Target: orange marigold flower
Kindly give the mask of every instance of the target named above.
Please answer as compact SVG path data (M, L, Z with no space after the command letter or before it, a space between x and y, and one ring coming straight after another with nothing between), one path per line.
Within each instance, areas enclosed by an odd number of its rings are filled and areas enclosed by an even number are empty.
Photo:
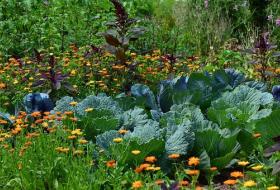
M191 165L195 166L199 165L200 161L199 158L195 157L191 157L190 159L189 157L188 164L189 166L193 166Z
M141 188L143 186L141 181L135 181L134 183L133 181L132 188L137 189Z
M0 119L0 124L4 125L8 123L6 120L4 120Z
M34 112L30 114L32 117L40 117L41 115L42 114L38 111Z
M109 160L111 161L107 161L106 164L107 167L114 168L116 165L116 161L114 160Z
M64 114L67 115L72 115L73 113L73 111L65 111Z
M47 116L48 115L50 115L50 112L44 112L43 114Z
M232 177L237 178L244 177L244 174L242 172L238 171L233 171L235 172L231 172L230 175Z
M253 136L254 138L258 138L262 136L261 135L260 133L257 133L253 134Z
M242 166L246 166L250 163L247 161L240 161L239 160L238 165Z
M16 128L11 130L11 133L14 135L16 135L21 132L21 128L20 127L16 127Z
M223 182L225 185L234 185L238 182L237 181L233 179L230 179Z
M143 163L145 164L142 164L134 170L136 173L140 173L147 168L151 166L151 164L147 163Z
M145 158L145 161L152 163L156 162L157 160L155 156L149 156Z
M180 157L180 154L171 154L167 157L171 159L176 159Z
M4 83L0 83L0 89L2 89L6 88L6 84Z
M77 136L73 135L67 137L69 140L73 140L77 138Z
M75 117L71 117L70 120L74 122L77 122L78 120L79 119Z
M199 170L185 170L185 173L188 175L199 175Z
M129 131L127 130L121 129L117 132L120 134L125 134Z
M37 119L35 122L36 124L43 123L44 120L42 119Z
M165 182L161 179L159 179L155 181L155 184L160 185L164 183Z
M214 166L210 168L210 171L216 171L218 168Z
M182 186L188 186L189 184L190 183L186 180L183 180L179 182L179 185Z

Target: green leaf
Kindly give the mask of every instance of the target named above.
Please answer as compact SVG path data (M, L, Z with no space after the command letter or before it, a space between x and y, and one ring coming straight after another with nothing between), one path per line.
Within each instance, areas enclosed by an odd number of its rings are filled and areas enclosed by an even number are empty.
M177 128L170 136L170 132L167 132L169 135L166 141L165 146L166 153L169 155L170 154L177 154L184 155L188 154L191 149L192 149L194 141L195 138L194 133L191 129L189 124L184 124L177 126Z
M97 136L96 138L96 142L97 146L98 146L103 149L106 150L108 150L110 146L110 145L114 144L113 139L116 138L120 137L122 136L118 133L119 132L115 130L111 130Z
M112 155L112 157L116 159L120 164L125 165L127 164L136 166L143 162L145 157L149 155L160 155L164 150L164 141L161 139L152 139L146 142L139 142L139 139L135 138L128 138L130 139L125 139L125 141L121 143L117 144L115 144L109 148ZM140 154L135 155L131 152L134 150L139 150Z
M145 125L148 121L148 116L145 112L145 110L141 108L135 107L134 109L130 109L130 110L124 112L121 117L121 124L122 128L130 130L132 130L137 126L141 126Z
M279 136L280 136L280 114L280 110L276 110L272 112L271 115L258 121L256 124L255 128L255 132L261 134L261 136L260 140L267 146L274 144L272 138Z

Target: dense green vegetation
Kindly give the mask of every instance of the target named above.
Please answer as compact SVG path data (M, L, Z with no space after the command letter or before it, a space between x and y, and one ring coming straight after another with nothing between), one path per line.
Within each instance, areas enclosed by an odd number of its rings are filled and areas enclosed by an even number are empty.
M256 189L278 190L280 185L280 124L280 65L280 5L278 0L229 0L225 1L217 0L60 0L1 0L0 6L0 189L164 189Z

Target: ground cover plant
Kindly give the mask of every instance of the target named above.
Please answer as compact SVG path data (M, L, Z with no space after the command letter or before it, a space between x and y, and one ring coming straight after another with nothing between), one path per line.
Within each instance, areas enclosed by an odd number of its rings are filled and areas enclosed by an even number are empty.
M169 0L158 1L132 0L77 1L73 0L61 1L54 0L42 1L0 1L0 9L0 43L0 189L165 189L253 189L276 190L280 188L280 85L279 80L280 68L279 64L280 8L276 0L262 1L251 0L233 1L203 0L199 1Z

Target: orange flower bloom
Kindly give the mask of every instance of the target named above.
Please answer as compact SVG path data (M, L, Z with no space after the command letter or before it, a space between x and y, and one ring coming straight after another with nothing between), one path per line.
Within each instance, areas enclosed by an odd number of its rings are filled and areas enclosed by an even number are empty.
M0 119L0 124L4 125L8 123L7 121Z
M232 177L237 178L244 177L244 174L242 172L238 171L233 171L235 172L231 172L230 175Z
M117 132L120 134L125 134L129 131L127 130L121 129Z
M4 83L0 83L0 89L2 89L6 88L6 84Z
M180 157L180 154L172 154L167 157L171 159L176 159Z
M160 185L164 183L165 182L161 179L159 179L155 181L155 184Z
M155 156L149 156L145 158L145 161L152 163L156 162L157 160Z
M253 134L253 136L254 138L258 138L262 136L261 135L260 133L257 133Z
M143 186L141 181L135 181L134 183L133 181L132 188L137 189L141 188Z
M110 168L114 168L116 165L116 161L115 160L111 160L106 162L106 166Z
M77 122L78 120L79 119L75 117L71 117L70 120L74 122Z
M11 130L11 133L14 135L16 135L21 132L21 128L20 127L16 127L16 128Z
M218 168L214 166L209 169L212 171L216 171L217 169Z
M195 166L199 165L200 161L199 158L195 157L191 157L190 159L189 157L188 164L189 166L193 166L191 165Z
M185 170L185 173L188 175L199 175L199 170Z
M227 185L234 185L238 182L237 181L233 179L231 179L224 181L224 184Z
M74 113L71 111L65 111L64 114L67 115L72 115Z
M73 140L77 138L77 136L73 135L67 137L69 140Z
M140 173L147 168L151 166L151 164L147 163L143 163L145 164L142 164L134 170L136 173Z
M42 119L37 119L35 122L36 124L43 123L44 120Z
M30 114L32 117L40 117L41 115L42 114L38 111L34 112Z
M179 185L182 186L188 186L189 184L190 183L186 180L183 180L179 182Z

